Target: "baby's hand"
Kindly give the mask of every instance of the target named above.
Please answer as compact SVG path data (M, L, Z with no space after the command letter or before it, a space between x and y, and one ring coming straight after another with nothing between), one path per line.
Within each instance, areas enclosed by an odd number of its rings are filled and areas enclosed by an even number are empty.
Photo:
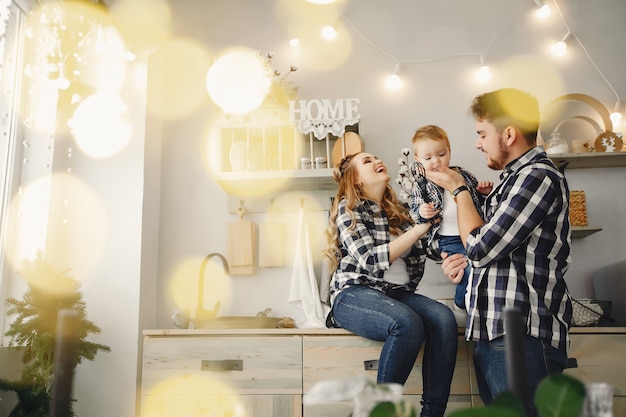
M484 195L487 195L492 191L493 187L493 182L489 181L480 181L482 182L478 182L476 189L478 192Z
M420 216L424 219L430 219L437 215L439 212L439 210L435 210L433 201L430 203L425 203L419 206L419 212Z

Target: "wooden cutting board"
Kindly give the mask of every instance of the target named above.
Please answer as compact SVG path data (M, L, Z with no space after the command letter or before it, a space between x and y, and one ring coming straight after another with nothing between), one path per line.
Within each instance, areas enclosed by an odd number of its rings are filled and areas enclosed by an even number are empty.
M240 217L238 221L227 224L227 257L229 264L230 275L250 275L254 273L255 234L255 226L253 222L243 219L244 210L242 206L238 210Z

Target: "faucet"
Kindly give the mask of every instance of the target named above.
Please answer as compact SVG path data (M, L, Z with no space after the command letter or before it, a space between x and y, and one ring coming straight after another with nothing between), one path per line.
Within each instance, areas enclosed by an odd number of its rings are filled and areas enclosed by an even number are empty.
M216 317L222 302L218 301L216 302L214 307L212 311L204 310L203 305L204 286L204 282L206 267L211 258L218 257L222 262L225 274L229 274L229 268L228 263L226 259L222 254L216 253L209 253L203 260L200 267L198 281L198 296L196 313L196 317Z

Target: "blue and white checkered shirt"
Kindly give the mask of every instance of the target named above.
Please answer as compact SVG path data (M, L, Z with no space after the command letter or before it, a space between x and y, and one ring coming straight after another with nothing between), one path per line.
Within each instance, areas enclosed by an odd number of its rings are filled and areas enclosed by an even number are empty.
M564 275L571 262L571 241L569 215L569 192L566 180L541 148L535 147L507 166L501 175L501 182L485 200L485 214L486 224L470 233L467 239L466 251L473 267L466 335L467 340L492 340L505 334L503 310L511 308L519 310L525 322L527 334L538 338L566 352L569 342L568 331L571 323L572 307Z
M387 216L377 203L371 200L364 200L355 206L352 212L354 221L349 215L346 209L346 199L338 202L338 214L336 221L338 229L341 258L337 267L332 276L330 294L332 304L337 294L346 287L356 285L367 285L375 289L386 292L390 284L383 280L384 272L390 268L389 255L389 244L391 236ZM410 278L410 283L398 286L414 293L424 273L426 254L424 248L425 238L417 241L406 258L407 272ZM409 230L413 225L407 221L401 226L404 231Z

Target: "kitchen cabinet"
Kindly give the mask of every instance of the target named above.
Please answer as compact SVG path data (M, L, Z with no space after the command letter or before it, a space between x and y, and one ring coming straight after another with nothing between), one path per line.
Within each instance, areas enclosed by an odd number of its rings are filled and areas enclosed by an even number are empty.
M341 402L303 406L302 397L318 381L334 379L363 378L376 379L376 364L382 344L355 335L342 329L165 329L144 331L141 385L140 417L169 417L173 415L203 415L208 411L221 410L217 415L227 415L235 409L245 409L247 417L345 417L351 413L352 402ZM569 355L575 366L564 371L584 382L608 382L614 386L614 416L626 415L626 364L623 358L626 347L626 328L575 327L570 331L571 343ZM459 345L448 407L448 411L482 406L473 367L471 343L465 342L459 328ZM421 388L421 352L405 386L404 398L420 410Z

